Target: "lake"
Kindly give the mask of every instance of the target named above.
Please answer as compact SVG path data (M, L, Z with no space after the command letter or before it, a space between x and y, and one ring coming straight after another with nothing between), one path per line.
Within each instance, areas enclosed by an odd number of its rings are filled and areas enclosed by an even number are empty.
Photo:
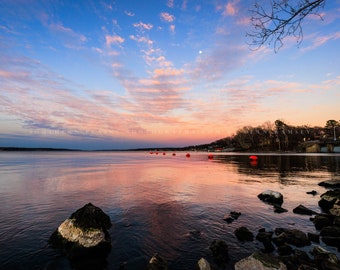
M198 260L203 256L212 264L214 263L208 246L215 239L222 239L228 243L230 259L226 269L232 269L235 262L262 248L262 244L257 241L243 243L238 241L234 234L234 229L244 225L256 235L260 227L271 231L278 227L295 228L308 232L317 232L309 216L296 215L291 211L300 204L319 212L318 201L325 188L318 186L319 182L340 177L340 154L258 154L258 162L249 161L249 153L213 153L213 159L208 159L208 153L198 152L190 152L190 157L186 157L186 152L177 152L174 157L171 152L150 153L145 152L0 152L0 269L91 269L91 262L71 262L57 250L52 249L48 244L49 237L58 226L75 211L89 202L101 208L111 218L113 225L109 232L112 239L112 249L105 262L92 262L97 265L93 269L118 269L124 264L128 270L143 269L152 255L157 253L167 260L171 270L194 269ZM281 214L274 213L273 207L259 200L256 195L268 189L282 192L284 199L283 207L289 211ZM229 224L222 218L231 211L241 212L241 217ZM319 194L314 196L305 192L316 190ZM335 248L326 247L331 251L339 255ZM308 251L313 247L306 247Z

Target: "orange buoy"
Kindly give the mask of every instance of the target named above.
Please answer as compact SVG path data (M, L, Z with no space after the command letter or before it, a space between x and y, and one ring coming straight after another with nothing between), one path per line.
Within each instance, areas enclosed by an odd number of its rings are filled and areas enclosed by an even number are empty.
M189 152L188 154L187 152L186 157L189 158L190 156Z
M253 155L249 156L249 159L252 160L256 160L259 158L257 156Z
M208 157L208 159L213 159L213 155L211 154L209 154Z

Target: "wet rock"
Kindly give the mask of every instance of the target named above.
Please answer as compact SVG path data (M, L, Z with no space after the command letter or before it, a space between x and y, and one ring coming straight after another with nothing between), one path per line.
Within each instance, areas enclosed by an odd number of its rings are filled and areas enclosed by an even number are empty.
M239 261L235 264L235 270L255 270L253 269L260 270L285 270L287 269L286 265L279 260L275 257L268 254L266 254L259 252L254 252L252 255Z
M317 214L312 220L312 221L314 225L317 230L321 230L324 227L332 225L333 221L333 217L329 215L325 214Z
M281 213L288 212L288 210L283 208L282 207L278 205L274 205L273 208L274 206L274 212L277 213Z
M280 256L286 256L292 254L293 250L293 248L289 245L286 243L282 244L284 245L279 246L277 250Z
M333 180L328 180L320 182L318 185L321 186L328 188L340 188L340 180L336 179L331 179Z
M316 212L302 205L301 205L297 206L297 207L293 209L293 213L303 215L313 215L317 214Z
M329 210L329 212L331 215L339 217L340 215L340 200L336 200L334 204L333 203L333 207Z
M253 241L254 237L253 233L247 228L243 226L238 228L234 231L235 234L238 239L238 240L243 241Z
M309 240L313 242L318 243L320 242L320 236L317 234L311 233L307 233L307 236Z
M340 200L340 189L333 189L335 190L330 190L324 193L320 196L321 200L319 200L318 205L323 209L321 210L327 211L332 208L337 200Z
M315 246L312 251L313 256L314 254L314 259L316 266L317 264L318 269L326 270L331 270L335 269L339 270L340 268L339 260L338 259L336 255L326 250L319 246Z
M282 243L287 243L293 245L297 247L301 247L310 245L311 243L306 234L300 230L294 229L277 228L276 230L275 228L275 233L281 241L278 243L280 243L278 246L282 245ZM274 242L274 237L273 240Z
M300 266L309 266L313 268L315 265L313 261L308 255L305 251L300 250L296 249L290 256L283 256L279 258L283 261L282 262L287 266L287 268L292 270L299 269Z
M198 262L198 269L201 270L211 270L210 264L209 263L205 258L201 258Z
M265 229L260 229L256 237L257 240L263 243L264 248L264 252L267 253L273 252L275 249L275 248L272 243L272 238L273 232L266 232Z
M311 191L306 192L306 194L309 194L314 196L317 195L317 191L313 190Z
M105 257L111 249L111 239L108 230L112 225L109 216L107 215L99 208L90 203L79 209L75 212L59 226L51 236L48 242L54 247L63 250L69 258L75 258L79 256L90 256Z
M302 265L299 266L297 270L319 270L317 268L307 265L302 264Z
M168 268L166 260L163 259L160 255L156 253L150 260L147 267L147 270L167 270Z
M277 205L281 206L283 202L283 195L279 192L274 191L270 190L266 190L258 195L258 198L263 201L270 204Z
M340 237L340 227L336 226L329 226L322 228L322 230L320 232L320 236L336 237Z
M217 264L221 265L225 265L229 259L228 246L225 241L221 240L215 240L211 243L210 248L210 249L212 252L213 257Z

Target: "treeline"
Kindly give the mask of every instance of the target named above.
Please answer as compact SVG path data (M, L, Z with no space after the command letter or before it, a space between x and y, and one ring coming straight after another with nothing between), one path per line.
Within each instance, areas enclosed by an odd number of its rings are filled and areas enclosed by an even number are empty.
M308 141L316 141L324 142L338 140L337 135L340 124L340 121L330 120L327 121L325 127L321 127L317 126L313 127L307 125L297 126L288 125L283 120L276 120L274 123L268 122L256 127L246 126L238 130L235 135L216 141L208 145L204 145L201 149L216 150L216 149L224 151L229 149L235 151L295 151L299 152L304 150L304 147Z

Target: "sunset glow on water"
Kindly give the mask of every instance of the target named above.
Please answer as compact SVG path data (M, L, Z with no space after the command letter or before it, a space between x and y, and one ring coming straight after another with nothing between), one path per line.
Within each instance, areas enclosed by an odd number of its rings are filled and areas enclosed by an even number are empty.
M110 216L113 226L110 230L112 241L112 249L105 263L107 269L117 269L121 263L126 263L128 269L142 269L152 255L157 252L167 260L171 269L192 269L201 257L205 257L213 264L209 246L213 239L222 239L228 242L231 259L228 266L231 270L236 261L247 256L262 246L259 242L242 243L237 240L234 234L235 227L246 226L256 235L257 230L261 228L272 230L278 227L293 227L308 232L315 232L314 226L307 216L294 215L292 211L297 205L302 204L316 211L320 211L317 205L320 194L326 190L317 184L322 181L339 177L340 155L258 155L257 165L251 163L247 154L214 154L213 159L208 159L208 153L193 152L188 159L185 152L177 152L175 157L170 152L165 155L157 155L144 152L14 152L0 154L0 202L3 207L0 213L2 224L0 228L0 245L7 247L1 251L0 268L18 269L54 267L58 269L69 269L73 267L66 257L47 245L48 238L60 223L76 210L89 202L99 207ZM279 191L284 195L283 207L287 209L287 213L277 214L273 212L273 208L258 199L257 195L267 189ZM231 211L237 211L242 213L238 220L228 224L222 218ZM313 196L305 193L315 189L319 195Z

